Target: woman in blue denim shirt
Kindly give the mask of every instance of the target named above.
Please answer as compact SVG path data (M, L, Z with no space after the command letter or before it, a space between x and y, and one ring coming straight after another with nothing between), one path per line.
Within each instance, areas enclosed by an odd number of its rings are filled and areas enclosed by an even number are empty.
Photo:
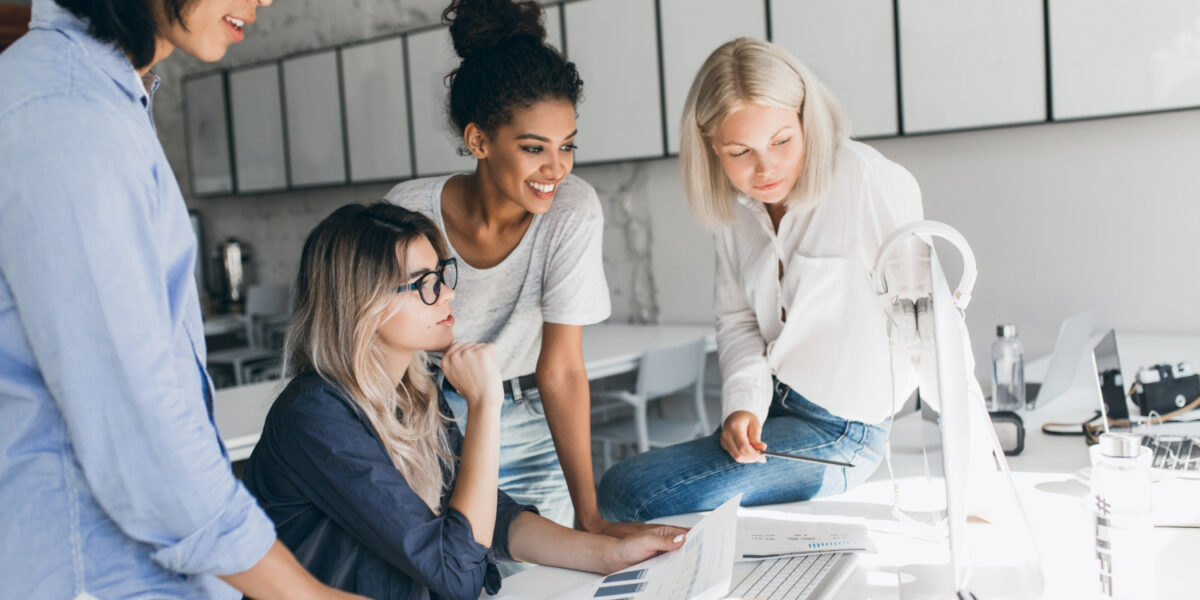
M195 278L196 242L179 187L155 132L150 108L159 79L150 69L176 49L202 61L218 61L271 0L34 0L30 30L0 56L0 340L0 598L241 598L244 593L259 599L345 597L306 574L272 532L272 524L233 475L212 421L211 386L205 370L205 345Z
M427 592L439 598L474 599L484 590L495 594L501 583L496 561L518 560L607 574L682 545L683 535L666 526L624 540L567 529L538 515L535 508L518 504L498 488L500 417L504 394L492 344L455 342L452 327L457 267L435 225L423 215L385 203L342 206L314 229L305 243L296 288L296 308L286 341L287 372L294 378L273 404L243 479L276 524L279 537L308 569L327 584L378 599L419 599ZM461 434L430 371L425 352L443 349L442 371L463 397L471 418Z

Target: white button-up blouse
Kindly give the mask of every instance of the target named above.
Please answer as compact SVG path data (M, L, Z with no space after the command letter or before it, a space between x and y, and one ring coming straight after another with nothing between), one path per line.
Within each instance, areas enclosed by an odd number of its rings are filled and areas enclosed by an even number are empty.
M866 144L846 140L836 153L832 183L823 197L805 205L788 207L776 233L762 202L740 195L734 208L736 220L716 230L715 315L719 357L723 381L723 420L738 409L752 412L764 423L771 403L773 375L812 402L845 419L875 424L894 414L916 387L916 373L909 360L892 360L884 305L877 297L869 280L876 253L883 240L899 226L924 218L919 187L910 173ZM928 255L913 246L910 252L894 253L886 269L890 290L906 297L921 296L928 287Z

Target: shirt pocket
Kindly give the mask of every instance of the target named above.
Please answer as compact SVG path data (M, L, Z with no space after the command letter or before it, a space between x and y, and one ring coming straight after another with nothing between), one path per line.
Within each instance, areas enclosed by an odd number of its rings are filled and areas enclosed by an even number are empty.
M846 308L846 290L848 273L848 259L841 257L813 257L795 254L785 277L785 293L791 292L791 300L787 302L789 319L809 319L832 320L841 318Z

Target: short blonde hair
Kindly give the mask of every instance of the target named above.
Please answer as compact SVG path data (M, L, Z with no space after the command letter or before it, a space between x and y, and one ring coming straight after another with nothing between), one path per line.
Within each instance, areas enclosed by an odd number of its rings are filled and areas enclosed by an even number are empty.
M801 175L787 202L791 204L822 198L832 177L834 157L838 147L849 135L849 125L843 111L821 82L794 56L773 43L751 38L739 38L717 48L704 63L691 86L684 109L681 129L680 160L685 192L690 210L699 222L710 229L734 220L733 204L739 192L728 179L710 143L713 135L728 115L746 103L793 109L797 112L803 132L804 155Z

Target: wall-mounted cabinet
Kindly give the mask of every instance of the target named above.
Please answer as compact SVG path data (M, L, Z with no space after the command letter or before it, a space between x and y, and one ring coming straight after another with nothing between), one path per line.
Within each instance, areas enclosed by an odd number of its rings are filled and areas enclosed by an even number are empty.
M1157 0L1150 4L1137 0L1111 0L1101 3L1084 0L1048 0L1054 120L1067 120L1200 106L1200 3L1193 0Z
M563 6L568 59L575 63L584 81L584 99L578 107L578 162L602 162L664 156L663 128L655 4L654 0L580 0Z
M409 116L409 91L406 68L405 38L394 37L379 41L348 46L341 50L342 93L345 113L349 176L352 183L401 179L411 177L413 173Z
M584 97L578 108L577 165L669 157L679 152L680 120L691 83L706 57L722 43L740 36L768 38L798 57L829 89L847 111L855 138L873 138L1119 115L1200 106L1200 4L1192 0L1160 0L1152 10L1134 0L912 0L569 0L544 4L547 41L575 63L584 82ZM187 143L194 195L253 194L322 185L387 181L474 170L474 159L459 154L461 140L448 121L446 76L460 64L446 27L439 25L279 59L270 63L190 76L184 82Z
M727 42L740 37L766 38L766 7L762 2L754 0L659 0L662 37L663 92L665 100L668 154L677 154L679 150L681 120L686 99L694 77L713 50Z
M451 129L446 104L448 91L445 76L458 66L458 58L453 48L447 27L439 27L410 34L408 39L410 79L412 86L413 137L416 156L415 167L417 176L426 176L474 169L474 160L458 153L460 141Z
M279 69L278 62L266 65L230 71L228 75L233 154L236 167L236 192L241 193L252 193L285 190L288 183Z
M905 134L1035 122L1046 120L1046 83L1042 0L899 0L899 19L903 125Z
M185 119L185 134L187 142L192 192L199 195L231 193L234 189L232 160L230 154L225 72L214 72L187 80L183 84Z
M328 50L281 61L286 119L290 184L294 188L346 183L345 150L337 50Z
M799 58L826 86L849 116L853 135L860 137L892 136L899 132L897 99L895 26L893 0L797 0L770 3L773 41Z

